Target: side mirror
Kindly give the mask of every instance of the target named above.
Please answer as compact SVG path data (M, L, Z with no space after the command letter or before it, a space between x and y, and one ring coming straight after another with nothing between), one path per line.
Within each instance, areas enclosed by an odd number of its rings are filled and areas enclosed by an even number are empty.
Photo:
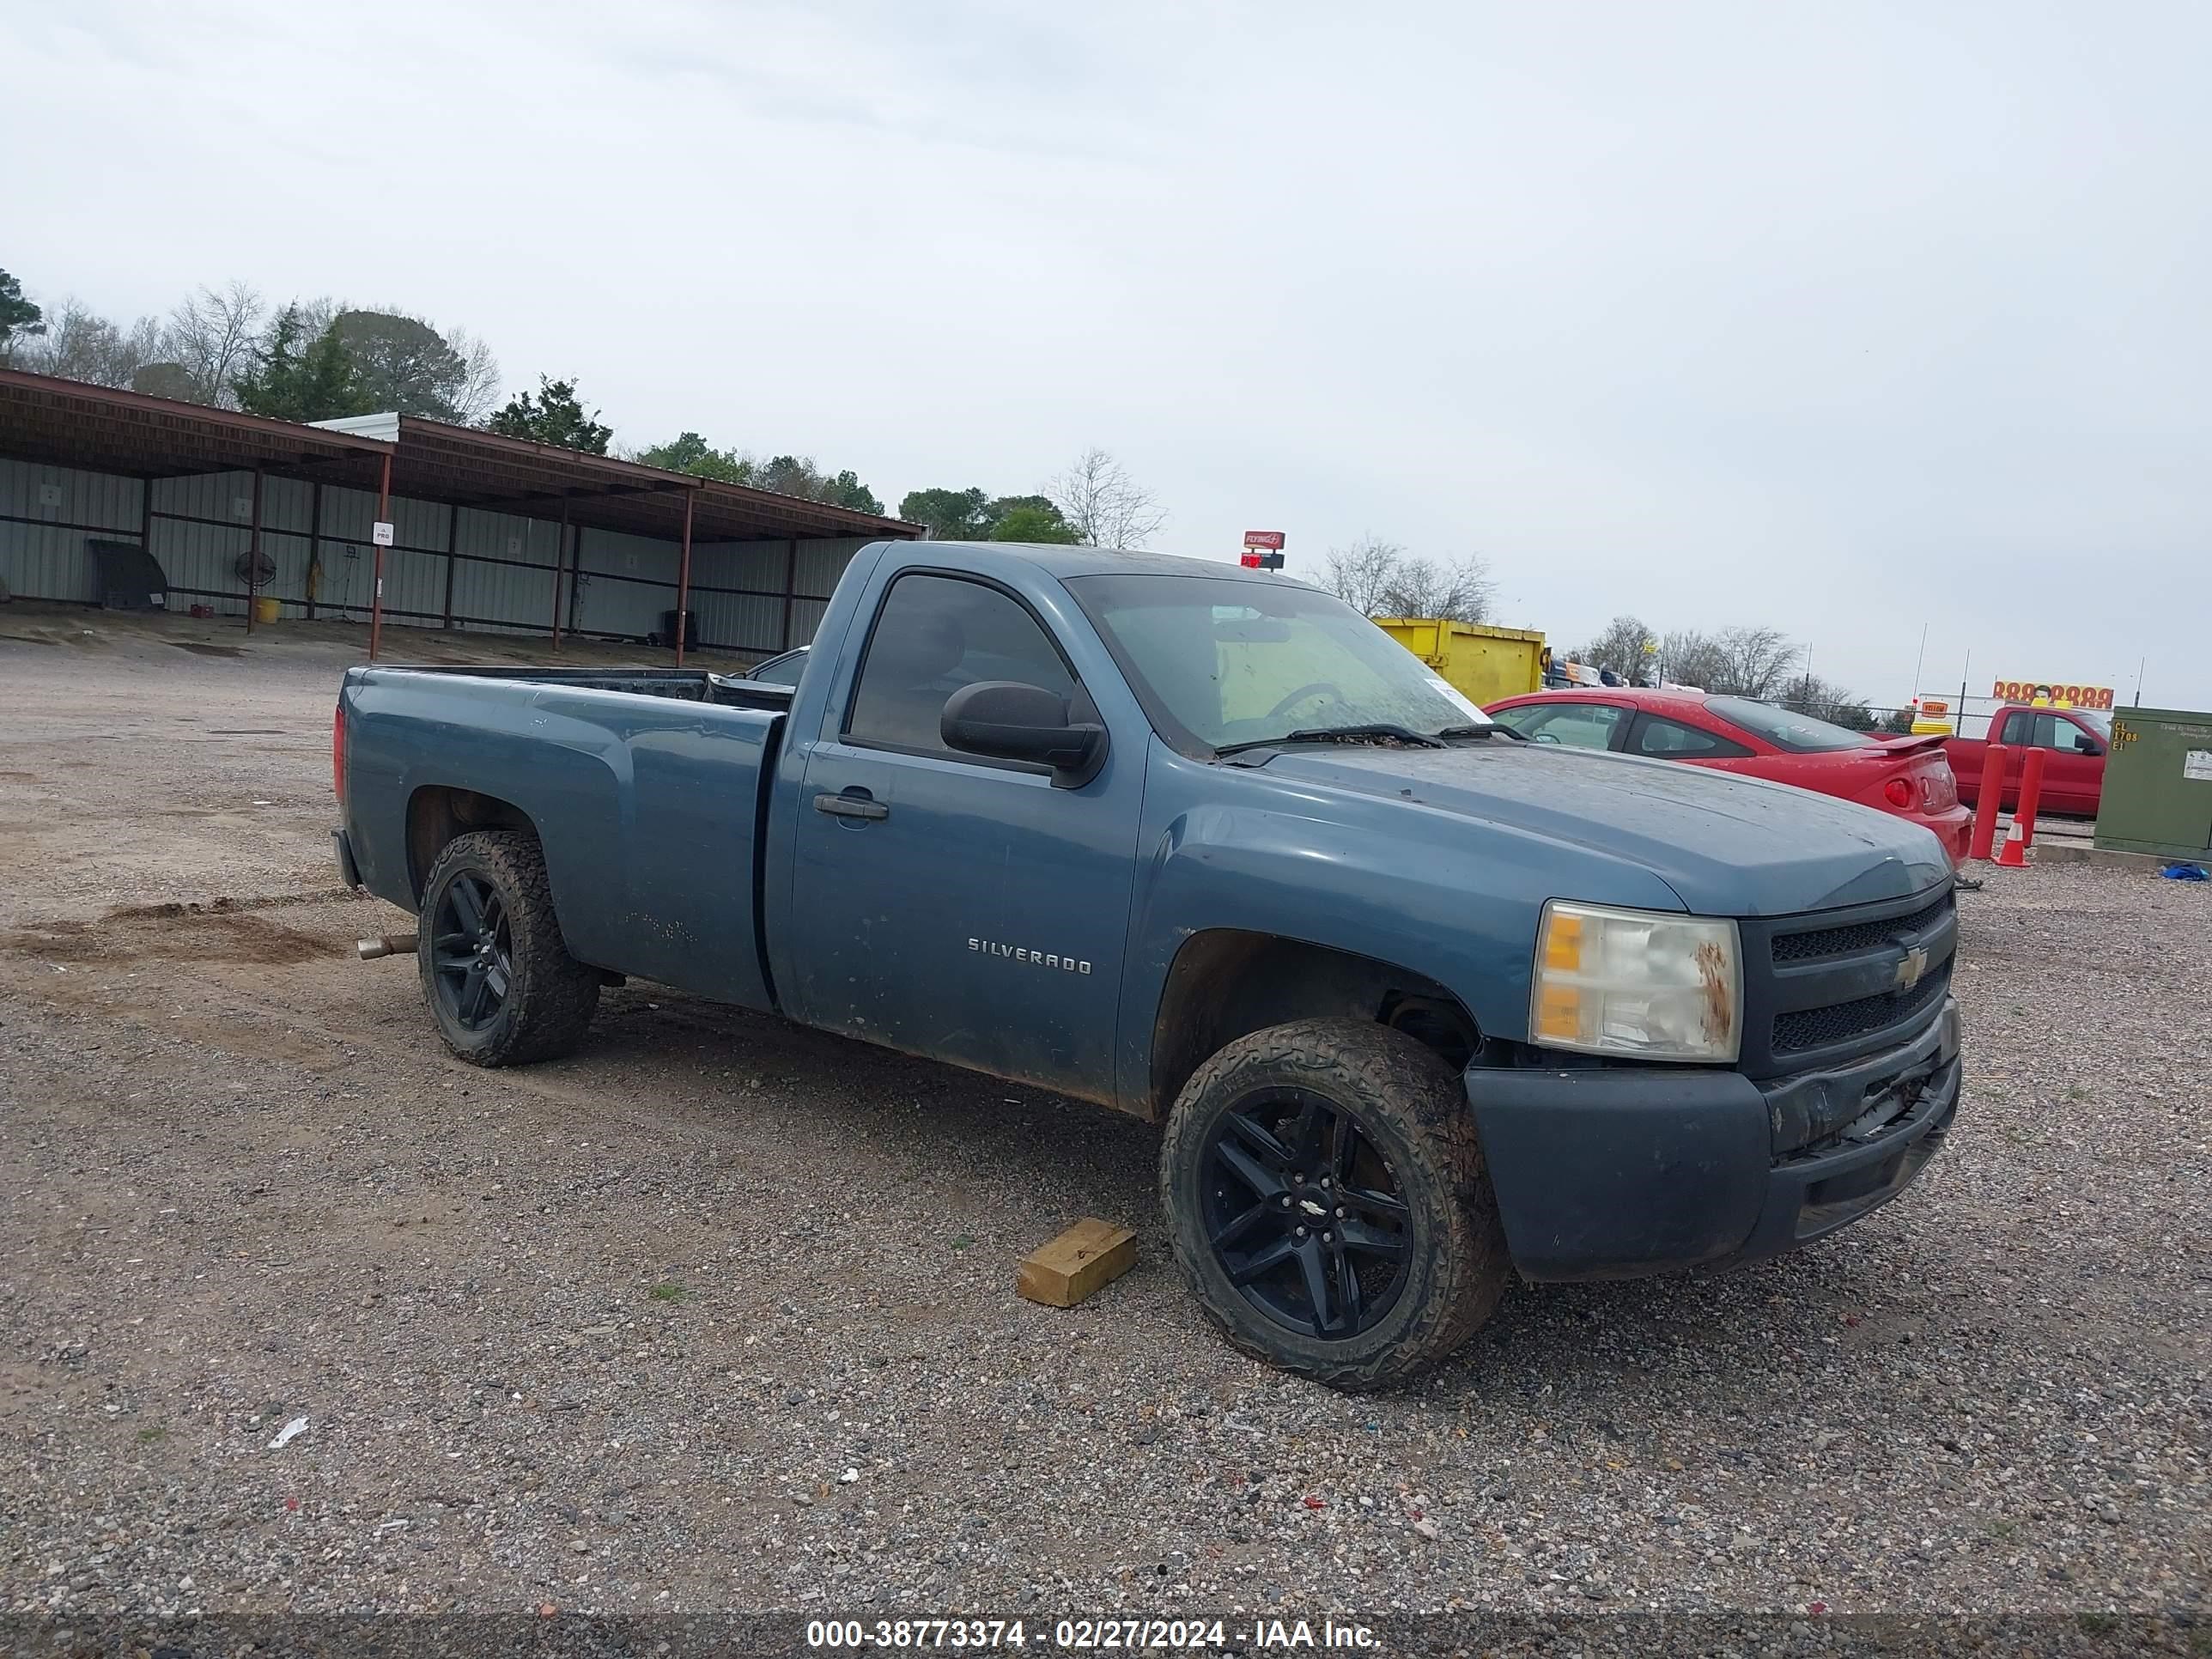
M1070 724L1066 700L1039 687L1018 682L979 682L955 692L944 706L939 732L946 746L957 751L1050 767L1055 787L1077 787L1091 781L1103 766L1109 747L1104 726L1095 723Z

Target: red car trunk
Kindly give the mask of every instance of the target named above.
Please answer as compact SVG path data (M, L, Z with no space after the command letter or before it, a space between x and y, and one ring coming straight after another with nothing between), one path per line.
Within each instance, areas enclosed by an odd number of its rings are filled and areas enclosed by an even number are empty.
M1838 797L1920 823L1938 836L1955 866L1965 860L1972 823L1939 736L1878 738L1746 699L1633 688L1589 688L1533 694L1491 704L1488 712L1534 740L1664 758L1766 779Z

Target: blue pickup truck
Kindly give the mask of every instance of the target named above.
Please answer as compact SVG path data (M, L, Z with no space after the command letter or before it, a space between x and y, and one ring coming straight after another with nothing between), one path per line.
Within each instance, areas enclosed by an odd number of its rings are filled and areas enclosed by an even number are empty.
M1293 580L1219 563L1085 549L897 542L864 548L843 575L793 686L694 672L369 667L348 672L336 714L337 854L344 878L416 915L420 982L440 1036L464 1060L495 1066L561 1056L584 1041L602 987L629 975L1163 1121L1159 1192L1172 1248L1200 1305L1234 1344L1268 1362L1347 1389L1389 1384L1438 1360L1484 1322L1511 1275L1555 1281L1733 1265L1771 1255L1854 1221L1903 1189L1942 1143L1960 1092L1952 869L1935 836L1894 817L1775 784L1521 740L1349 607Z

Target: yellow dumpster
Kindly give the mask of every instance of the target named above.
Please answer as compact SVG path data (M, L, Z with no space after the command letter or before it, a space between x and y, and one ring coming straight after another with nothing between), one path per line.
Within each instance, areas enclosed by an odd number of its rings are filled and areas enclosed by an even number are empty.
M1542 689L1542 632L1440 619L1376 618L1376 624L1464 695L1480 705Z

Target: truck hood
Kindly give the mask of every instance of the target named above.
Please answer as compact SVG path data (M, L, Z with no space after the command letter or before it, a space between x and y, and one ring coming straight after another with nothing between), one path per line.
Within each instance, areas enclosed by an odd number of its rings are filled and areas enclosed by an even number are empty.
M1264 765L1267 776L1419 805L1639 864L1667 884L1692 913L1729 916L1778 916L1909 896L1948 878L1952 869L1939 842L1929 831L1890 814L1797 788L1680 763L1494 739L1440 750L1340 745L1279 750Z

